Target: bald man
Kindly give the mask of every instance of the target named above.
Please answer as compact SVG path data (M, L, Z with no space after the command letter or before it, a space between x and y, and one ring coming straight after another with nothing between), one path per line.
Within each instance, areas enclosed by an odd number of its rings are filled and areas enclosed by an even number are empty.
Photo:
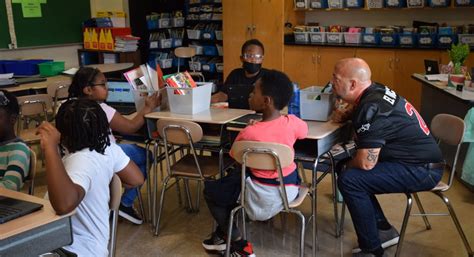
M398 243L399 235L396 229L388 223L376 198L375 194L414 192L432 189L440 181L444 167L441 152L424 121L411 104L388 87L375 83L371 81L371 71L368 65L364 60L357 58L341 59L335 66L332 79L333 88L336 95L343 100L355 106L351 119L355 132L357 149L353 157L345 163L345 168L339 171L338 184L340 190L350 212L358 238L359 247L353 249L353 257L384 256L384 249Z

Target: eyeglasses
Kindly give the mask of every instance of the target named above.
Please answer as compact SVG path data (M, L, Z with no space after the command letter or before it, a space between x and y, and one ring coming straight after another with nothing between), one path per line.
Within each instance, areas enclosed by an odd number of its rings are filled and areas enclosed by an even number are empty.
M0 92L0 106L6 106L8 105L10 101L5 95L3 92Z
M260 54L246 54L246 53L241 56L245 59L252 59L259 60L263 59L264 55Z

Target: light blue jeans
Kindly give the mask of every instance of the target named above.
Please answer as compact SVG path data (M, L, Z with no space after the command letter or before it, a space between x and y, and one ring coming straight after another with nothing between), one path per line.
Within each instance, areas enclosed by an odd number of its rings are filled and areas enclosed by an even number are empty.
M139 146L135 144L118 144L122 149L127 156L137 165L145 178L147 178L146 155L146 149ZM127 207L131 207L134 201L137 197L137 188L129 188L124 190L121 200L121 204Z

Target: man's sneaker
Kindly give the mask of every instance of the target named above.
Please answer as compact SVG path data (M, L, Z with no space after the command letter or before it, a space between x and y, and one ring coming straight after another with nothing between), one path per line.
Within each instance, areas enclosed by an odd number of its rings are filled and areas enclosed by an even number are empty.
M385 249L391 246L398 244L399 240L399 234L397 230L392 226L391 227L391 228L387 230L378 230L382 248ZM354 248L351 253L357 253L361 252L361 248Z
M233 257L239 257L243 256L250 257L255 257L256 255L254 254L252 246L248 241L244 240L238 240L240 241L236 241L232 242L231 248L230 251L230 256Z
M216 230L211 236L210 238L203 241L202 244L205 249L211 251L224 251L226 248L226 240L224 235L218 230Z
M120 203L119 210L119 216L126 219L131 222L135 224L139 225L143 223L143 221L141 218L132 207L127 207L121 204Z

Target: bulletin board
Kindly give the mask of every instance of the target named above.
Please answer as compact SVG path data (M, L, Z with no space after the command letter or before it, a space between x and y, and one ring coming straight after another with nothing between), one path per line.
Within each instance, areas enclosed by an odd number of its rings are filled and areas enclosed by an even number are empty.
M90 18L90 1L88 0L12 0L12 9L18 48L27 47L62 44L77 43L82 42L82 37L81 26L82 22ZM8 21L5 0L0 0L0 49L8 48L8 44L11 42L8 25ZM38 16L37 10L32 12L24 12L22 6L25 3L30 3L33 1L37 1L40 6L41 17L23 17L30 15Z

